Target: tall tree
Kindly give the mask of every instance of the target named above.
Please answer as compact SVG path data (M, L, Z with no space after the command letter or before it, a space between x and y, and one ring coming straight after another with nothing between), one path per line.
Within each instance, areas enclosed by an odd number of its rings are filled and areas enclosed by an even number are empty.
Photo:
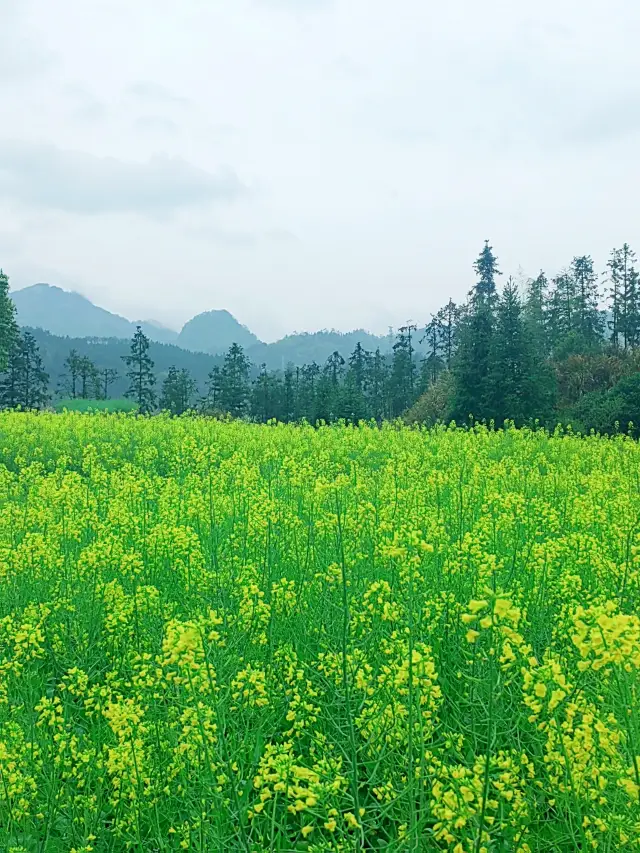
M588 255L574 257L571 267L571 271L575 282L576 314L576 330L585 347L591 349L598 346L601 342L604 329L604 321L603 314L599 308L600 297L597 277L594 271L592 258Z
M18 327L16 321L16 311L14 303L9 294L9 278L0 268L0 371L3 370L6 366L15 343L18 338Z
M251 398L251 411L252 417L260 422L265 423L274 418L278 418L280 411L280 388L276 374L268 372L265 362L260 367L259 373L253 384Z
M442 356L447 369L451 367L456 347L456 339L458 327L460 319L460 309L452 299L449 299L448 303L438 311L436 317L440 329Z
M162 383L160 403L160 408L174 415L179 416L189 410L197 385L187 368L178 369L172 365Z
M5 371L0 374L0 406L7 408L13 408L17 406L27 409L39 409L45 406L49 400L48 387L49 378L42 361L36 341L31 333L24 331L14 341Z
M636 256L629 244L625 243L621 248L612 250L607 266L608 290L608 299L610 306L611 318L607 324L611 332L611 343L615 350L621 346L625 352L630 348L637 346L639 341L640 323L640 295L638 291L638 273L635 268Z
M398 417L415 402L416 372L412 333L417 330L415 324L408 323L398 329L396 341L394 345L389 379L392 415L394 417Z
M491 345L488 374L485 389L484 412L487 417L494 418L498 426L508 418L520 425L529 419L546 415L545 399L548 392L548 379L537 362L531 330L525 318L516 283L511 276L507 281L498 303L496 329Z
M149 340L138 325L131 341L130 354L122 357L127 367L127 377L130 383L125 396L135 401L141 414L149 414L155 408L155 387L156 379L153 371L154 364L149 355Z
M79 385L81 364L82 360L76 349L71 349L63 364L65 371L62 375L60 383L61 389L68 394L73 399L77 399Z
M250 368L250 362L239 344L233 343L225 356L220 375L220 409L236 418L244 417L248 413L250 386L249 378Z
M427 324L424 335L421 342L426 342L427 346L427 354L423 360L422 371L422 378L420 392L424 393L429 385L436 381L439 374L445 365L442 355L444 347L443 330L439 315L432 315L431 321Z
M369 390L369 405L371 414L379 423L389 415L390 407L388 388L388 368L386 360L379 347L378 347L373 355L369 368L368 386Z
M109 389L118 377L118 371L113 368L103 368L98 371L100 389L102 397L105 400L109 399Z
M485 245L474 265L477 281L469 294L469 298L460 328L459 342L455 366L455 391L453 405L454 418L464 420L470 415L480 419L484 413L484 403L490 366L490 356L495 331L496 311L498 298L495 279L500 273L497 259L489 242L485 240Z
M81 356L77 361L79 388L79 396L83 399L88 399L98 396L100 392L100 387L98 371L92 360L87 356Z
M205 395L201 402L201 406L204 412L210 414L216 414L220 412L221 375L221 370L219 366L215 365L211 370L208 375L206 384Z

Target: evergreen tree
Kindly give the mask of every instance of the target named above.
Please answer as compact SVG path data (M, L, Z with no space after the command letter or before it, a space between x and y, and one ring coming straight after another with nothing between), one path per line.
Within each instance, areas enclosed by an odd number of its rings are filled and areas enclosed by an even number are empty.
M48 387L49 377L44 369L38 346L32 334L24 330L14 341L5 371L0 374L0 406L6 408L12 408L19 406L25 409L39 409L45 406L49 400Z
M608 300L610 304L611 318L608 324L611 334L611 344L617 350L621 345L625 352L629 349L638 345L640 334L640 306L638 286L638 273L635 268L636 255L626 242L621 248L612 250L607 266L609 287L608 292Z
M292 365L288 364L285 370L282 391L281 420L287 423L294 421L297 416L297 408L298 404L296 391L297 379L297 373L300 371L295 371Z
M548 343L547 328L547 307L549 282L542 269L536 279L529 279L526 285L526 292L524 308L524 317L528 325L531 336L535 340L540 352L546 355L550 353L550 347Z
M250 389L249 375L250 369L250 363L244 352L243 347L234 342L225 356L220 375L220 409L236 418L244 417L248 413Z
M251 399L251 413L253 418L259 422L266 423L274 418L279 419L280 409L280 389L277 376L267 370L266 364L262 363L258 376L253 384Z
M379 423L388 416L390 409L390 405L388 393L388 368L385 358L378 347L371 360L369 367L369 373L367 385L369 390L369 408L372 418L373 416Z
M454 417L459 420L466 420L469 415L479 419L483 416L490 365L490 358L495 330L497 295L495 279L500 273L497 260L487 240L485 245L474 265L478 280L469 295L469 301L460 328L460 336L455 366L455 391L453 409Z
M489 369L485 390L484 414L500 425L508 418L520 425L527 420L541 415L543 392L536 364L532 337L524 316L516 282L510 277L507 281L497 307L497 323L490 350Z
M211 370L208 375L206 386L205 395L201 403L202 408L206 413L215 414L220 412L221 376L221 371L220 367L216 365Z
M9 278L0 268L0 371L4 370L12 353L14 345L18 338L18 327L16 321L16 312L14 303L9 294Z
M97 368L90 358L84 356L78 358L77 365L79 388L79 395L81 399L89 399L98 396L100 392L100 386Z
M311 424L315 423L318 417L316 400L317 392L317 387L321 372L319 365L314 361L311 363L303 366L300 372L299 393L298 397L299 401L299 405L300 417L305 419Z
M118 377L118 371L113 368L103 368L98 372L100 389L102 399L106 400L109 399L109 388L115 381Z
M154 364L148 353L149 347L149 340L138 325L136 330L131 343L130 354L122 357L128 369L126 374L129 381L129 387L125 393L126 397L135 401L141 414L149 414L155 407L155 388L156 379L153 372Z
M438 311L436 318L440 330L442 355L446 368L450 370L456 348L456 339L458 327L460 320L460 309L452 299L449 299L448 303Z
M593 268L593 262L591 256L586 255L573 258L571 270L575 283L576 313L576 330L579 337L587 349L592 349L601 343L604 327L603 315L599 308L599 301L600 297L597 278Z
M409 323L399 328L396 341L393 347L393 351L389 381L391 394L391 417L398 417L415 402L414 398L416 367L413 354L412 332L416 331L416 326Z
M422 365L422 372L420 393L424 393L430 384L436 381L439 374L445 366L442 356L444 343L443 332L439 315L432 315L432 319L427 325L425 329L425 334L421 342L426 342L427 346L427 354L423 360Z
M28 409L41 409L46 405L49 399L48 387L49 377L44 368L38 345L32 334L24 330L20 337L20 347L22 355L22 405Z
M76 349L71 349L63 364L65 371L61 378L60 386L63 391L69 395L71 399L76 399L78 395L78 391L82 359Z
M190 409L193 396L197 388L197 384L188 370L184 368L179 370L175 366L171 366L162 384L160 403L160 408L169 412L173 415L180 416Z
M565 270L552 280L551 292L548 302L548 328L552 352L555 357L575 346L575 333L577 324L575 316L576 298L576 284L573 275Z

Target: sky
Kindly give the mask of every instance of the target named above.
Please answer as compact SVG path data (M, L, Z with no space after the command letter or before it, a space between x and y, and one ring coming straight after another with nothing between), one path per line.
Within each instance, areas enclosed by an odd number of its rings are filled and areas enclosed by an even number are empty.
M636 164L640 141L640 4L635 0L537 0L536 4L485 0L179 0L0 0L0 263L16 288L43 281L82 293L101 306L133 319L153 318L177 329L199 311L226 308L265 340L301 330L366 328L379 333L410 320L423 324L450 297L461 301L474 281L472 265L486 238L492 242L504 274L554 274L579 254L590 253L601 270L611 247L640 240L640 170Z

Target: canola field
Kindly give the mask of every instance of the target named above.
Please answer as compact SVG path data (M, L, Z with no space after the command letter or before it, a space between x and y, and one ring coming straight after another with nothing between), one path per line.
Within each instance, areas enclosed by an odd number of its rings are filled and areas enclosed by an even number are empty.
M114 415L0 413L0 850L15 853L103 853L119 851L450 851L456 853L640 851L640 448L628 438L602 439L524 431L283 426Z

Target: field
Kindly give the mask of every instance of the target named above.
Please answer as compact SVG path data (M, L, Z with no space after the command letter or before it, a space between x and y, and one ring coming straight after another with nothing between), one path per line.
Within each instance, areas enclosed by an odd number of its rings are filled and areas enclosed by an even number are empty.
M256 426L207 420L115 415L0 413L0 849L23 853L105 853L109 851L452 851L456 853L513 853L640 850L640 447L628 438L599 439L525 431L326 427Z

